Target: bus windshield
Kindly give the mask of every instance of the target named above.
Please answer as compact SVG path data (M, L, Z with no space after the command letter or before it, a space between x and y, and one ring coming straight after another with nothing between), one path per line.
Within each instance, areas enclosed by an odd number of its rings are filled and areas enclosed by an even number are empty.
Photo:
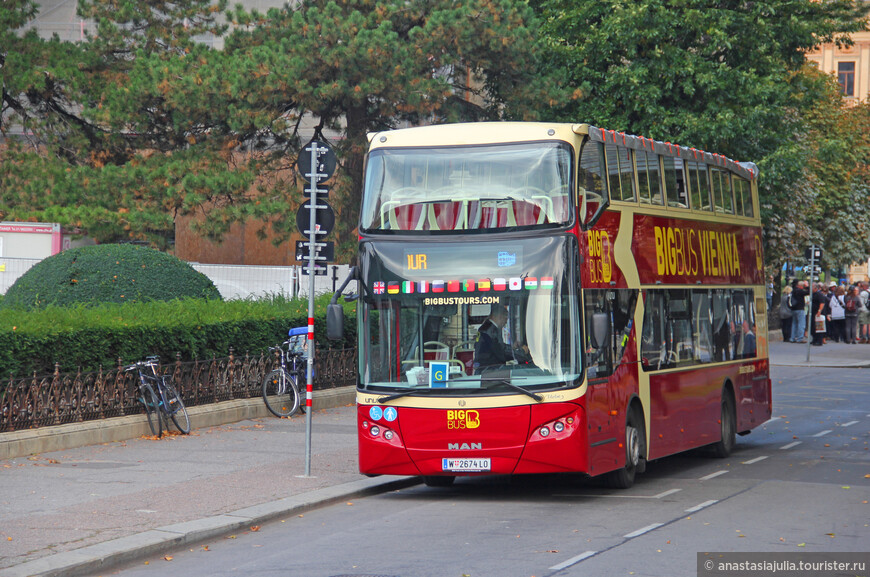
M522 144L414 149L378 149L371 152L367 161L365 189L360 228L365 231L393 231L430 233L436 231L467 231L562 225L570 222L570 194L572 151L568 144L560 142L534 142Z
M448 394L460 388L463 395L473 391L516 392L516 388L542 390L571 386L582 375L576 286L572 273L577 250L574 237L560 236L541 239L516 239L506 242L416 244L385 242L363 244L362 260L365 288L359 316L361 342L360 369L362 387L387 392L391 390L428 389L427 393Z

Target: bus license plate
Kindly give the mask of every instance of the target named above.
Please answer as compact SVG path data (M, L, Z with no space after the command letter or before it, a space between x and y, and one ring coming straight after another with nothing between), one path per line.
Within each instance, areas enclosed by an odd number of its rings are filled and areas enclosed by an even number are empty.
M491 458L442 458L442 470L453 472L476 472L489 471L491 468Z

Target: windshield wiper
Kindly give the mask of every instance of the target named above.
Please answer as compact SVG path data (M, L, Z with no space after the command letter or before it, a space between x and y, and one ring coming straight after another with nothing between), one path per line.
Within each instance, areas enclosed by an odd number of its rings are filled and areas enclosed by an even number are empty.
M528 396L538 402L543 402L543 397L511 382L511 380L507 378L487 378L481 377L481 381L484 382L503 384L510 388Z
M445 390L440 388L431 388L428 387L424 388L419 388L411 389L397 393L384 397L379 398L378 401L379 404L384 404L390 401L403 397L415 395L419 393L429 392L434 391Z

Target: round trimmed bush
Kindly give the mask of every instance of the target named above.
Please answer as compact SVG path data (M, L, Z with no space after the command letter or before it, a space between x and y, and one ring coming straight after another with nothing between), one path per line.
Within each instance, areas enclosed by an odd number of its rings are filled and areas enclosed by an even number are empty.
M221 299L220 294L210 279L194 269L187 263L175 257L153 249L129 244L122 245L106 244L70 249L40 261L17 280L9 289L0 307L42 308L48 305L67 306L82 304L120 303L150 301L164 301L182 298Z

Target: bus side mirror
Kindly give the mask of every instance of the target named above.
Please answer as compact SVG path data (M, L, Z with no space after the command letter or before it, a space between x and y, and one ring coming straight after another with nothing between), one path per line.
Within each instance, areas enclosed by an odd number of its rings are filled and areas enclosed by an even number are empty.
M327 304L327 338L330 340L342 340L344 337L343 327L344 323L344 310L342 306L338 304Z
M610 324L608 314L604 313L594 313L593 315L590 339L592 347L596 349L602 348L607 342L609 338Z

